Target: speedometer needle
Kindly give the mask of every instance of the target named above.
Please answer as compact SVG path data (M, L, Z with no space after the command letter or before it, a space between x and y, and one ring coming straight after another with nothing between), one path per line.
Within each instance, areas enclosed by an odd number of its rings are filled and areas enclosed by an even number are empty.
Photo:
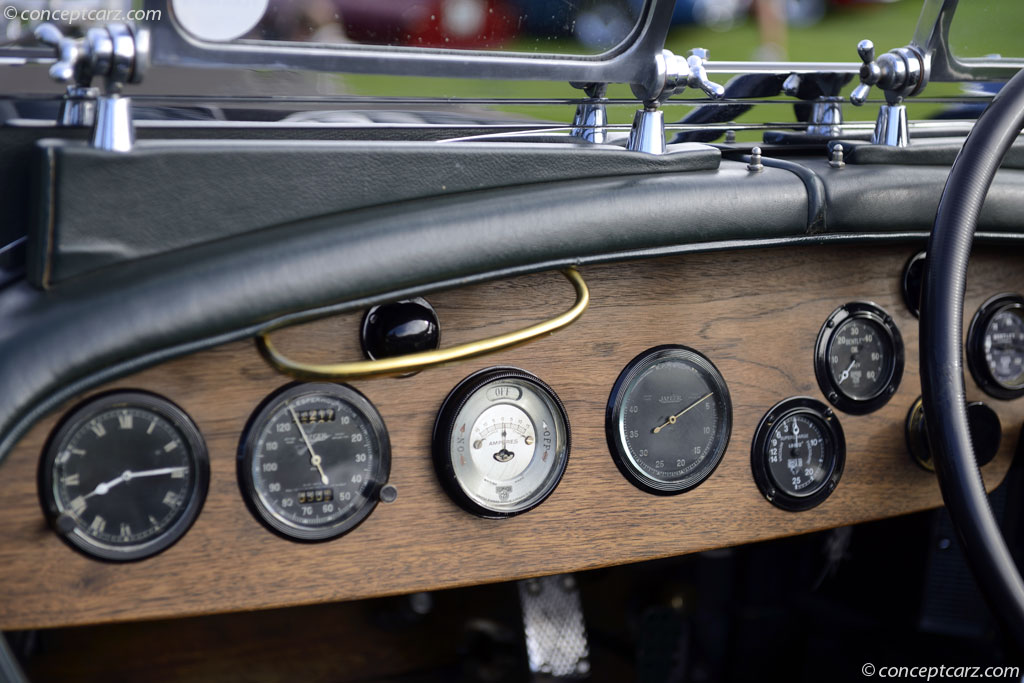
M838 384L840 384L848 378L851 370L855 364L857 360L853 359L847 369L842 372Z
M311 457L311 463L318 471L320 475L321 481L324 485L329 485L329 480L323 469L321 464L322 460L320 456L316 454L308 438L301 425L301 423L293 407L289 403L288 408L303 440L306 445Z
M666 422L653 429L653 433L657 434L668 425L676 423L677 419L713 395L714 394L710 392L698 399L693 403L674 415L670 416Z
M95 487L94 490L84 496L84 500L96 495L104 495L117 485L127 482L135 478L158 476L173 474L186 471L187 467L167 467L155 469L135 472L127 470L117 477L107 482L102 482Z

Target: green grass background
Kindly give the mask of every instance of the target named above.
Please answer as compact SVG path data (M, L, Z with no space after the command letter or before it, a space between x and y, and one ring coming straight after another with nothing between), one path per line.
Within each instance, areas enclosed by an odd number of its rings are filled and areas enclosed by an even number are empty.
M811 27L790 27L788 33L787 58L796 61L857 61L856 46L861 39L871 38L878 53L908 44L913 36L923 4L917 0L899 0L891 3L832 7L822 21ZM583 94L566 83L535 81L531 82L440 78L418 78L348 75L343 77L345 90L354 94L397 96L515 98L577 98ZM1024 0L963 0L950 38L957 47L970 46L969 57L997 52L1016 57L1024 52L1019 40L1024 23ZM729 31L717 31L695 26L679 26L671 31L665 47L684 56L691 48L702 47L710 50L712 60L752 60L759 43L758 28L752 16ZM574 107L568 105L505 105L491 108L519 116L558 122L571 122ZM794 121L791 106L764 105L740 117L738 122ZM846 120L875 120L877 106L854 107L846 103L843 110ZM609 106L609 120L613 123L630 123L636 106L632 105ZM958 84L932 83L922 96L958 95L963 92ZM909 104L911 118L928 118L942 106L934 104L914 104L912 100ZM666 106L666 121L680 120L692 107L670 102ZM629 88L622 84L609 87L609 98L632 98ZM740 134L740 139L760 139L760 133ZM715 75L714 80L724 83L728 75ZM870 97L880 99L882 94L875 89ZM855 81L846 88L845 95L855 86ZM689 90L686 98L699 96ZM566 43L566 52L573 48Z

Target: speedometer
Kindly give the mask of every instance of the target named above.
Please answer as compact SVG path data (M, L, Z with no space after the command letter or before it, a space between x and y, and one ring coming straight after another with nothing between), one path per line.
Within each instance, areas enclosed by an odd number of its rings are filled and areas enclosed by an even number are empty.
M238 475L243 494L254 515L270 529L290 539L308 541L329 539L350 531L372 512L390 472L390 450L388 437L382 418L368 399L351 387L325 383L293 385L270 397L251 419L239 450Z

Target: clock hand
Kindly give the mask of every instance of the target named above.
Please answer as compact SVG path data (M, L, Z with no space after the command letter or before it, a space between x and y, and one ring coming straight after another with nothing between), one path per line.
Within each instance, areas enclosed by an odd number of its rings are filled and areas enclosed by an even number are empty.
M128 482L135 478L167 475L186 471L188 467L166 467L161 468L136 472L129 470L124 471L121 475L107 482L102 482L96 486L94 490L82 497L86 499L96 495L106 495L111 489L120 484Z
M709 393L696 400L696 401L674 415L670 416L666 422L653 429L653 433L657 434L663 429L671 424L675 424L678 418L704 401L713 395L710 391Z
M306 445L311 457L311 464L316 467L320 475L321 481L324 485L329 485L329 480L322 467L321 463L322 461L320 456L316 454L306 434L303 429L300 421L292 406L288 403L288 408L290 412L302 438Z
M126 475L130 475L130 470L109 481L100 483L89 493L82 497L86 500L95 495L105 495L109 490L123 482L126 481Z

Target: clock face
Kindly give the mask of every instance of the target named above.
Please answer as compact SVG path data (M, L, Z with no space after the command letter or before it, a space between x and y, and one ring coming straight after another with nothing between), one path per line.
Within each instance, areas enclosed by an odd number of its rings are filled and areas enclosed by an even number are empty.
M197 516L205 497L209 474L206 448L195 426L183 411L165 399L139 392L120 392L102 396L76 409L53 435L44 455L40 476L42 502L56 531L73 546L94 557L110 560L133 560L148 557L169 547L185 533Z

